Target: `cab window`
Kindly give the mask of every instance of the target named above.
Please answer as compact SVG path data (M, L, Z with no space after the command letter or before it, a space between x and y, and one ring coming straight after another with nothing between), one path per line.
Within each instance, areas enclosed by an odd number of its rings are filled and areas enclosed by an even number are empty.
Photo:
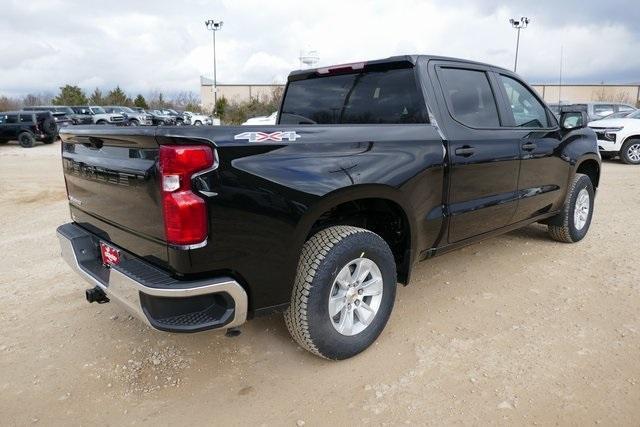
M503 86L506 93L510 109L516 126L530 128L545 128L549 126L549 123L545 107L533 94L528 88L516 80L504 75L499 75L500 81Z

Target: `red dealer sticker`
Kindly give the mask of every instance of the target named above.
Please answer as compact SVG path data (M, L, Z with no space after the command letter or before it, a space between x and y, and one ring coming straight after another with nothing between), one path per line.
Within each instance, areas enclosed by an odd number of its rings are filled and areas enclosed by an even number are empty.
M120 251L108 245L101 241L100 245L102 261L105 266L116 265L120 263Z

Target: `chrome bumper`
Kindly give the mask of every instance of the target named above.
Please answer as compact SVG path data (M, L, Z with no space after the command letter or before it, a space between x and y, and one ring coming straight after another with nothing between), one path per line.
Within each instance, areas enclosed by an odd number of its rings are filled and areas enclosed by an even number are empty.
M61 247L61 256L80 276L92 286L102 289L109 298L120 303L133 314L149 326L157 329L166 330L171 329L160 328L150 320L143 307L142 300L145 296L171 298L181 298L194 297L215 294L227 294L233 301L233 316L230 321L214 328L225 329L238 326L246 321L248 302L247 294L240 284L234 280L227 278L221 278L209 280L185 281L175 281L178 286L172 287L163 282L162 286L155 287L142 283L132 274L128 274L117 266L102 269L108 270L107 275L100 275L92 272L85 266L87 262L95 264L99 256L99 251L96 247L96 236L73 224L66 224L58 228L57 233ZM180 332L191 332L189 329Z

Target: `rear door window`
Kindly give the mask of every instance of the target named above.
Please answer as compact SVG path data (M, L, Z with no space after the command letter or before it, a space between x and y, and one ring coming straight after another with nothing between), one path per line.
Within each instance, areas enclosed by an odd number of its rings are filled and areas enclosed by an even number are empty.
M464 125L475 128L494 128L500 125L496 101L487 76L486 72L477 70L454 68L440 68L439 74L448 108L453 118Z
M33 115L31 114L21 114L19 117L20 124L21 123L32 123L33 121Z
M546 110L543 105L528 88L518 81L510 77L500 74L499 79L505 91L510 109L513 115L515 125L519 127L538 128L545 128L549 126Z
M335 75L290 82L287 88L279 124L381 124L428 123L425 103L416 83L414 70L411 68L380 71L368 71L356 74Z

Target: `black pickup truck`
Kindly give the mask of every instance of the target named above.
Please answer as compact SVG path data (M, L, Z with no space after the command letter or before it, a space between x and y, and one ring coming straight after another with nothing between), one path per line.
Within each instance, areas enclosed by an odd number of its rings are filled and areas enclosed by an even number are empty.
M393 308L397 283L408 284L414 264L453 249L536 222L547 224L552 239L568 243L581 241L590 227L601 164L594 132L587 128L584 111L564 111L558 121L540 98L520 77L505 69L469 61L434 56L405 56L290 73L277 122L274 126L119 128L74 127L61 130L63 167L73 222L57 228L64 259L94 287L86 291L88 301L118 300L153 328L175 332L192 332L220 328L233 331L247 319L282 310L293 338L304 348L330 360L348 358L366 349L382 331Z

